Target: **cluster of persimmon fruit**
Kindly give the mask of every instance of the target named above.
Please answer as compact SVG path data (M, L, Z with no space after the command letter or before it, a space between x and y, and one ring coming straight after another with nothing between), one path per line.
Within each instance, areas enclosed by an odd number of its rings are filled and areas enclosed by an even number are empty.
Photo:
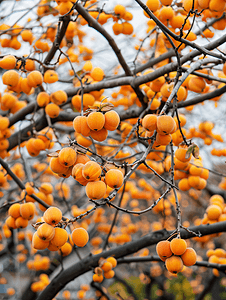
M115 5L112 13L99 12L98 9L95 10L97 7L92 4L93 8L89 13L93 18L97 20L98 23L102 25L106 23L110 19L114 20L113 21L112 29L115 35L123 34L125 35L129 35L133 33L133 26L130 22L133 18L133 16L131 12L127 11L124 5L120 4ZM79 19L79 24L83 26L87 24L87 22L84 18L80 16ZM65 0L60 3L59 9L59 13L62 14L62 10L64 12L66 11L61 9L63 5L66 8ZM91 2L95 3L97 1L89 1L84 7L88 7ZM69 12L69 8L68 6L68 10ZM58 9L58 7L55 8Z
M99 163L90 160L87 155L79 153L77 156L76 150L70 147L66 147L61 150L58 157L51 158L50 163L50 168L59 175L59 171L64 171L66 176L68 171L75 180L81 184L86 186L86 193L89 198L96 200L103 198L107 190L107 185L111 188L118 188L122 185L124 177L122 172L117 169L111 169L107 171L105 175L104 180L101 180L101 175L103 171ZM71 162L73 157L73 163L71 166L69 162L70 158ZM69 164L69 168L64 166Z
M77 164L73 167L72 174L73 178L81 184L86 186L86 193L87 197L91 199L96 200L100 199L104 197L107 191L107 187L112 188L110 189L120 188L123 183L124 177L123 172L118 169L113 168L108 170L102 178L101 175L103 170L97 162L93 161L89 161L83 165L84 164Z
M176 180L180 179L178 186L182 191L186 191L193 188L200 190L205 188L207 179L209 175L209 171L203 168L203 164L199 155L195 155L196 159L192 160L192 151L189 151L189 146L182 142L178 146L175 152L174 159L174 167L175 171L174 178ZM158 116L154 114L147 114L142 120L142 127L146 130L145 135L147 137L152 137L156 129L156 138L153 144L153 149L159 149L163 146L167 146L172 139L174 145L175 138L177 140L176 145L178 144L178 137L172 137L178 130L178 120L167 115L162 115ZM164 162L165 171L169 171L171 167L171 156L167 156ZM179 119L180 123L182 120L182 126L186 120L182 117L180 115ZM154 158L156 154L152 153L150 157ZM157 159L160 154L157 154Z
M103 169L100 164L94 161L91 161L87 155L83 153L77 152L77 150L72 147L65 147L58 152L55 156L51 158L50 163L50 167L52 171L60 176L65 178L71 176L78 182L82 185L86 186L86 192L87 196L91 199L97 200L103 198L107 190L107 186L113 189L118 188L123 184L124 176L122 172L118 169L109 169L106 173L104 177L100 177L102 176Z
M95 282L101 283L102 282L104 278L109 279L114 277L115 273L113 269L114 268L117 266L117 260L112 256L109 257L105 259L103 258L102 257L99 261L99 266L94 269L93 280Z
M51 118L55 118L59 116L61 108L59 106L67 102L68 97L65 91L61 90L57 90L49 95L47 92L40 92L37 97L37 102L40 107L44 107L45 109L45 113Z
M212 195L209 200L209 204L207 208L206 207L206 211L202 220L202 224L212 224L218 222L225 221L226 219L226 204L224 203L224 199L221 195L218 194Z
M85 114L84 116L77 116L73 121L73 126L76 133L79 133L86 137L90 136L91 137L95 140L100 142L105 140L107 138L108 134L108 130L112 131L116 130L120 122L120 118L118 114L115 110L107 108L107 111L105 111L105 106L106 108L109 104L107 103L100 104L100 106L101 107L88 109Z
M25 28L21 25L16 24L12 26L4 23L0 25L0 30L4 32L5 37L0 40L1 46L3 48L11 48L17 50L21 48L23 42L28 43L32 45L34 53L41 53L48 52L51 46L51 43L53 43L57 32L57 26L51 23L47 25L47 31L40 36L35 36L31 29ZM83 37L87 34L78 28L80 24L73 21L72 20L69 24L65 33L65 38L60 42L60 47L63 47L67 45L67 40L72 40L75 35L79 37L79 42L82 43ZM56 15L60 12L55 7L50 11L50 6L46 0L39 1L39 4L37 10L37 16L42 17L46 14L51 14ZM35 65L33 59L27 59L24 67L26 71L31 71L35 69ZM75 62L79 62L78 55L74 54L71 57L71 61ZM86 56L88 57L83 57L84 60L91 59L92 55ZM59 59L59 63L65 62L64 58ZM32 19L27 17L27 23L29 23ZM17 68L21 67L21 63L18 63ZM68 54L72 52L73 47L71 47L71 51L68 52ZM94 51L90 49L91 55ZM68 1L70 5L72 1ZM84 46L87 50L89 48ZM65 6L65 0L63 4ZM25 54L24 57L28 57Z
M39 292L43 290L50 282L50 280L47 274L43 273L41 274L40 274L38 279L40 279L36 281L31 284L31 290L34 292Z
M211 155L220 157L221 156L226 156L226 149L225 148L221 149L213 148L211 151Z
M211 145L214 140L218 141L219 142L223 142L223 138L222 138L221 134L216 134L212 132L212 130L214 127L214 123L209 121L204 121L206 122L201 122L198 127L198 129L197 131L195 127L190 128L189 131L189 138L193 138L197 137L202 139L203 140L205 145Z
M48 70L44 72L44 77L41 72L35 69L34 61L30 59L26 59L25 65L25 72L30 71L24 79L16 70L11 70L19 66L20 64L15 57L16 56L10 55L6 55L0 62L0 67L8 70L3 74L2 79L3 83L7 86L8 91L2 95L1 100L1 109L5 111L9 111L12 113L14 113L26 106L26 101L19 101L18 97L12 93L14 92L18 94L22 92L28 95L34 93L34 89L41 86L43 83L50 84L54 83L58 81L58 76L57 72L53 70ZM66 93L62 90L57 90L49 95L47 92L43 91L39 93L36 100L38 105L45 108L45 113L51 117L49 118L55 118L59 115L60 111L60 106L66 102L68 98ZM27 63L34 64L26 69Z
M191 25L188 18L186 18L188 12L192 10L196 10L202 13L202 20L206 21L207 18L219 18L224 13L225 9L225 5L224 1L214 0L185 0L181 1L182 6L179 12L181 12L176 14L175 11L171 5L173 1L171 0L147 0L146 3L147 6L163 24L164 24L174 33L178 34L177 29L181 29L183 26L183 31L187 31L190 29ZM220 20L213 24L214 29L223 30L225 27L225 21ZM193 31L186 32L186 40L192 41L196 40L197 36ZM163 47L161 43L161 48L165 49L167 44L168 47L172 47L171 45L164 36L164 33L159 37L164 43ZM213 32L208 28L202 33L206 38L210 38L214 36L214 32ZM149 20L148 23L149 27L148 32L152 30L155 25L155 21ZM180 44L177 40L173 40L177 47ZM185 47L185 45L181 45L181 47L179 47L179 51ZM149 18L148 14L144 11L144 15Z
M62 213L60 209L51 205L44 213L42 219L44 220L34 225L37 229L32 238L32 247L37 250L43 250L47 248L51 251L56 251L60 250L61 254L65 256L71 253L72 249L72 245L71 244L75 245L79 247L84 247L87 243L89 239L89 234L84 228L80 227L74 229L71 234L71 238L70 239L66 229L62 228L61 223L62 217Z
M20 204L22 203L16 203L12 204L8 210L8 216L5 222L8 227L13 229L20 228L24 228L28 226L29 219L30 220L34 218L35 212L36 209L34 203L30 202L26 203Z
M156 138L154 142L153 147L154 148L165 145L165 146L169 144L172 139L172 138L171 134L175 132L177 129L177 125L175 121L171 116L167 115L161 115L157 116L156 114L147 114L142 120L142 125L146 131L145 135L146 137L150 137L154 134L155 130L157 131Z
M220 264L226 264L226 253L224 249L220 248L215 248L217 249L210 249L206 252L207 258L208 256L208 261L209 263ZM214 275L218 277L220 276L219 271L215 268L214 267L212 271Z
M13 127L12 125L9 129L10 122L8 117L5 117L1 116L0 119L0 157L4 159L5 157L9 156L9 154L7 150L9 146L9 142L8 139L11 135L13 131Z
M38 134L34 137L31 137L28 141L24 142L21 146L25 146L29 155L34 157L39 155L40 152L45 150L48 149L48 150L52 148L54 146L54 142L52 140L53 136L51 130L45 129L44 129L37 133Z
M49 256L43 256L39 254L36 254L33 260L31 259L28 260L26 264L28 269L31 270L39 271L42 270L48 270L50 266L50 260Z
M115 35L121 34L129 35L133 33L133 27L131 23L129 23L133 18L133 14L126 10L126 9L123 5L119 4L115 5L114 10L112 13L99 12L97 8L95 11L96 6L94 5L96 1L89 1L83 6L88 8L91 3L92 7L92 11L88 13L102 25L106 23L111 17L115 23L113 24L112 28ZM70 11L75 1L66 1L56 0L58 5L54 8L53 14L56 15L58 14L63 15ZM42 0L39 4L37 11L37 15L42 15L49 12L48 7L43 6L46 2L46 0ZM79 23L83 26L87 24L87 21L83 17L79 16ZM72 10L71 14L74 12Z
M113 31L115 35L123 34L126 35L131 35L133 32L133 25L130 23L128 22L131 21L133 18L133 16L131 12L127 11L125 7L121 4L117 4L114 8L114 16L112 16L113 18L114 23L112 26ZM122 22L119 22L120 21Z
M197 259L196 251L192 248L191 247L187 247L187 244L185 240L180 238L181 237L177 237L170 240L172 241L167 240L161 241L156 245L156 251L162 261L164 261L167 269L170 273L175 274L182 271L184 266L191 266L195 264Z
M86 292L90 290L90 286L87 284L82 284L81 283L80 288L77 292L77 298L80 299L87 299L85 298L86 296ZM68 300L72 299L71 291L67 289L62 292L62 298L64 299L68 299ZM52 299L55 300L55 299L56 298Z
M186 145L181 144L175 152L174 162L175 164L175 180L179 179L178 186L182 191L187 191L192 188L199 190L201 190L205 188L207 183L207 180L209 176L209 172L208 170L203 168L203 164L200 156L199 155L196 159L192 157L191 153L189 153L189 147Z
M36 196L44 202L49 205L53 205L54 199L52 194L53 190L53 185L48 182L43 182L38 189L40 191L36 192L35 189L35 187L33 182L28 182L25 184L25 188L26 189L22 190L21 195L20 194L21 199L25 199L26 202L34 202L36 201L32 198L32 194ZM40 203L39 202L38 206L41 211L45 211L47 209Z

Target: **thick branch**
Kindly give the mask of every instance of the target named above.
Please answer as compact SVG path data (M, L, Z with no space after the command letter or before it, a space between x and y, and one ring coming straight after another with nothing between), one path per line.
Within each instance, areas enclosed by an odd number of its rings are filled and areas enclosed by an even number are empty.
M93 28L99 32L108 42L115 54L118 60L124 71L127 76L132 76L133 74L121 53L121 51L118 47L115 41L107 31L88 13L86 9L77 2L76 2L74 6L74 7L83 18L88 22L89 26ZM144 96L141 90L137 87L133 87L133 85L131 85L136 93L142 105L145 106L144 100Z
M44 62L45 65L48 65L51 61L59 47L61 42L65 35L65 33L69 24L70 20L70 15L67 15L61 18L63 19L62 22L61 26L60 28L58 33L57 31L56 37L53 43L52 47L48 53L48 54L45 59Z
M197 96L189 100L187 100L183 102L179 102L177 106L179 108L186 107L191 105L195 105L199 103L204 102L206 100L207 100L223 95L226 91L226 85L219 89L217 89L209 93L203 94L199 96ZM169 108L172 108L173 106L173 104L170 104Z
M118 60L121 65L127 76L132 76L132 73L125 60L121 53L121 52L114 40L108 32L89 14L85 8L83 8L78 2L76 3L75 3L74 7L83 18L88 22L89 26L93 28L99 32L108 42L118 59Z
M163 230L154 232L145 236L144 236L137 240L127 243L123 245L107 251L105 251L97 255L90 254L85 258L63 271L53 279L49 285L46 288L39 296L36 300L50 300L68 283L83 274L98 266L98 262L101 257L105 258L109 256L113 256L117 259L134 253L145 247L157 244L159 241L164 240L171 236L173 231L167 232L169 231ZM224 232L226 231L226 221L208 225L203 225L191 227L190 230L195 232L199 232L203 235L208 235L213 233ZM194 237L194 234L185 230L181 230L181 238L188 239Z

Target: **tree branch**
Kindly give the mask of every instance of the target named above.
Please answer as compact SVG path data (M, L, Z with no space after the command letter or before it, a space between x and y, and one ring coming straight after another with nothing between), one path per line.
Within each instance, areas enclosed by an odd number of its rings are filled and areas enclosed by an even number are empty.
M68 283L83 274L98 266L98 262L101 257L106 258L113 255L116 259L124 257L134 253L138 251L143 248L156 244L160 241L169 238L174 231L167 231L164 229L144 236L136 240L117 247L101 253L96 255L91 254L86 257L80 261L72 265L68 268L59 273L50 283L45 289L38 297L37 300L50 300ZM226 232L226 221L208 225L203 225L191 227L190 230L196 232L200 232L203 236L215 233L222 232ZM194 237L194 234L182 229L181 232L181 238L188 239Z

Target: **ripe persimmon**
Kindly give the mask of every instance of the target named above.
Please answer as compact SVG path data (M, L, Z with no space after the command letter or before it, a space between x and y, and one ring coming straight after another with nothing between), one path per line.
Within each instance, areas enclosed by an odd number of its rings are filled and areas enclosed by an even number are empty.
M22 204L20 206L20 215L25 219L31 220L34 216L35 212L35 207L34 203L30 202Z
M188 247L185 252L181 255L181 259L182 259L184 265L187 266L191 266L195 264L197 259L197 255L194 249L189 247Z
M39 226L37 230L37 234L39 238L45 241L49 241L52 240L55 234L55 229L52 225L45 223L43 223L43 224Z
M123 16L123 19L127 21L131 21L133 18L133 14L130 12L128 11L127 10Z
M43 82L43 77L41 73L42 72L40 72L36 70L35 70L31 72L27 75L27 81L29 86L36 88L42 84Z
M62 228L56 227L55 230L55 234L53 238L52 238L50 242L52 245L58 247L56 248L60 248L67 242L68 238L68 234L66 230Z
M82 185L86 185L88 182L89 181L85 179L82 174L84 164L82 163L76 163L73 168L72 171L72 177L76 180Z
M20 217L16 218L15 223L16 227L19 228L26 228L28 225L28 219L22 218L24 217L18 216Z
M157 116L154 114L149 114L145 116L142 120L142 126L147 130L151 132L152 131L156 130L157 128Z
M5 221L5 223L9 228L16 229L17 228L15 222L16 219L10 216L9 215Z
M194 76L195 77L191 77L188 83L188 89L194 92L198 93L202 93L204 90L206 86L206 83L204 79L200 77Z
M117 260L113 257L111 256L106 259L106 260L111 263L113 268L115 268L117 265Z
M103 80L104 76L104 72L100 67L96 67L94 68L93 68L90 74L90 75L93 79L95 81L99 81Z
M11 87L13 87L17 86L17 83L18 85L20 79L20 75L14 70L8 70L10 71L6 71L2 76L2 80L3 84L7 85Z
M58 81L58 75L56 71L52 70L47 70L44 74L44 81L45 83L49 83L50 84Z
M50 97L48 93L44 92L40 92L38 95L36 100L38 105L41 107L45 107L48 103L49 105L50 99Z
M74 129L77 133L81 133L84 136L89 136L90 134L90 127L88 125L87 121L87 117L83 116L77 116L73 121L73 125Z
M84 164L88 162L89 161L90 161L89 157L85 154L79 153L78 152L77 157L75 164L81 163Z
M32 145L37 151L41 151L46 149L46 145L45 145L44 141L39 138L35 138L33 141Z
M77 143L83 146L88 148L91 144L92 146L92 140L89 138L87 138L81 134L77 134L76 137Z
M65 1L67 2L60 2L59 7L59 11L60 15L64 15L68 13L71 9L73 7L73 3L69 1Z
M118 188L123 184L124 176L122 172L120 170L116 169L110 169L105 175L105 182L109 187L114 188Z
M28 78L21 78L21 84L20 82L21 91L26 94L29 95L31 92L32 94L33 88L30 86L29 85L27 79Z
M117 4L117 6L116 4L114 8L114 12L117 16L118 14L120 18L122 18L126 12L126 10L124 6L120 4Z
M222 210L219 205L213 204L209 206L208 206L206 210L207 216L209 220L217 220L222 213Z
M15 203L11 205L8 211L9 216L13 217L15 219L19 217L20 217L20 205L19 203Z
M170 248L174 255L182 255L185 251L187 248L187 244L185 240L180 238L173 238L170 243Z
M80 227L81 228L75 228L72 232L71 236L73 241L76 246L80 247L84 247L87 243L89 239L89 235L87 231L84 228Z
M115 274L114 270L110 270L105 272L104 273L104 277L107 279L113 278Z
M0 67L4 69L11 70L9 69L14 69L16 65L17 59L16 60L15 56L11 55L7 55L3 57L0 61Z
M60 209L56 207L52 206L50 207L44 212L43 219L47 224L54 225L58 224L61 221L62 217L62 213Z
M146 4L149 9L153 12L155 12L158 8L159 10L160 5L161 5L159 0L147 0Z
M188 191L191 187L189 184L188 180L187 178L183 178L179 181L178 186L178 188L182 191Z
M209 9L210 11L214 11L219 12L224 11L225 7L225 2L221 0L210 0L209 5Z
M57 90L59 91L56 91L50 94L50 100L57 105L59 105L63 104L67 101L68 97L65 91L61 90Z
M33 188L33 183L31 182L27 182L25 185L26 191L28 195L32 195L35 191L34 186Z
M116 22L115 22L112 27L112 29L115 35L118 35L122 33L123 29L123 24Z
M76 95L72 97L71 102L73 106L77 111L81 111L81 97L80 95Z
M108 130L112 131L116 130L120 122L120 118L117 112L113 110L111 110L107 112L104 115L105 119L104 128Z
M160 258L164 261L165 261L165 259L173 255L173 251L172 253L170 246L170 242L167 240L163 240L165 241L161 241L157 243L156 247L156 251Z
M49 245L49 241L45 241L40 238L39 237L37 233L38 232L35 232L32 238L32 247L38 250L42 250L46 249Z
M102 129L97 131L93 130L90 131L90 136L95 140L100 142L104 141L107 137L108 136L108 132L107 129L103 128Z
M81 68L86 72L90 72L92 69L93 68L92 63L91 61L86 61L83 67ZM99 16L100 18L101 13Z
M127 22L123 22L122 25L122 34L129 35L131 35L132 34L134 29L133 30L133 25L131 23Z
M193 9L194 10L198 9L198 0L193 0L195 1L191 0L183 0L182 4L185 11L188 12Z
M171 139L171 134L167 134L163 135L158 133L157 132L155 144L153 145L153 149L156 143L156 145L163 145L167 146L170 142L172 138Z
M91 182L88 182L86 186L86 194L88 198L96 200L103 198L106 192L106 184L102 181L95 181Z
M31 30L26 29L21 32L21 36L23 41L28 42L31 44L33 39L33 35Z
M76 150L75 150L71 147L66 147L62 149L61 149L59 153L58 160L59 158L59 163L63 165L65 167L69 167L75 164L77 158L77 154Z
M152 91L156 92L160 92L161 88L165 82L165 80L164 76L161 76L157 78L151 82L150 83L150 87Z
M172 256L166 259L165 264L168 271L174 274L178 274L177 273L182 271L183 267L183 262L180 256L172 255Z
M100 177L102 170L100 166L97 162L93 161L90 161L85 164L84 165L82 171L82 176L88 181L94 181L98 179Z
M174 9L173 11L172 7L168 6L166 7L162 7L159 12L159 17L162 22L165 22L171 20L174 16Z
M105 118L103 114L100 112L92 112L88 115L87 119L87 123L90 129L96 131L97 131L101 130L104 126L105 122Z
M176 131L176 124L174 120L171 116L165 115L160 115L162 116L158 116L157 121L157 132L163 135L164 134L170 134Z
M55 173L60 174L64 174L68 171L68 167L62 165L59 160L59 157L52 157L50 161L50 165L49 165L51 170Z
M180 146L175 152L175 156L178 160L182 162L186 162L190 161L191 157L191 153L189 156L187 153L188 147L186 146Z
M100 282L102 282L104 278L102 274L93 274L93 278L92 278L94 282L102 283Z
M58 250L60 250L60 254L64 257L64 256L68 256L72 251L72 247L70 243L68 242L67 242Z
M83 96L83 103L84 109L85 111L88 107L93 105L95 101L95 99L93 95L86 93L84 93Z
M53 251L58 251L60 248L50 243L52 242L50 240L48 247L47 246L48 250Z

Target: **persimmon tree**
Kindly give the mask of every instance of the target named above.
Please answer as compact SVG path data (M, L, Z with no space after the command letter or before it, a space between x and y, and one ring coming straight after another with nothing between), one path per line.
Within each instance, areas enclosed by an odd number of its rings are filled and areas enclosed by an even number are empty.
M0 43L1 47L0 64L2 79L1 91L0 144L1 241L0 256L12 256L11 269L18 263L17 274L30 273L26 288L21 291L15 283L7 281L7 268L1 272L0 284L9 283L6 298L25 299L94 299L94 290L98 299L126 299L130 294L133 299L152 299L204 299L218 283L218 292L225 288L226 254L225 250L226 212L225 200L226 176L223 170L225 152L223 122L225 108L223 95L226 91L225 19L226 1L222 0L138 0L122 1L72 0L40 1L1 1ZM67 284L90 272L90 280L72 291ZM131 288L126 280L133 274L137 280ZM136 292L137 281L145 288L142 295ZM118 283L122 290L106 289L112 283ZM64 259L70 259L70 267L64 267ZM218 163L222 169L215 169Z

